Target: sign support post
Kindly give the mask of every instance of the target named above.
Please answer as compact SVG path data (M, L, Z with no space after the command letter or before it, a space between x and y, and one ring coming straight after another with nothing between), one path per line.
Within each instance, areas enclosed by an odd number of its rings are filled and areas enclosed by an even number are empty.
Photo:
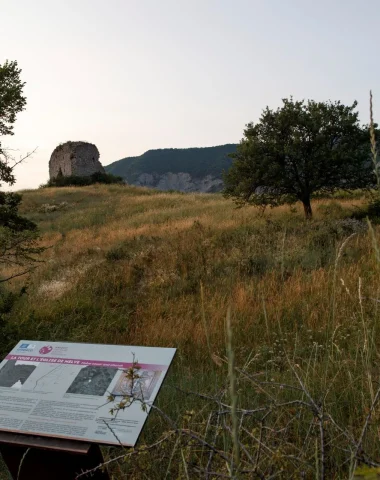
M4 432L0 432L0 453L11 475L13 480L29 480L33 478L40 480L74 480L82 472L93 469L103 463L103 457L99 445L82 442L42 437ZM110 480L106 469L98 469L91 475L91 479L100 480Z

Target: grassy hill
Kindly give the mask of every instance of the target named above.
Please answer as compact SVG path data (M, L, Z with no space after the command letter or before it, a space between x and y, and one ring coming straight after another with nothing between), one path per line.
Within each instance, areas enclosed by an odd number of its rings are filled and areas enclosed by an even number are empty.
M165 149L149 150L140 156L134 157L128 157L115 162L105 167L106 172L125 178L127 182L133 184L141 173L150 173L163 174L169 172L173 173L186 172L197 178L201 178L210 175L221 177L223 170L227 170L233 161L227 156L236 150L236 144L228 144L220 146L200 148L174 149Z
M359 460L378 457L378 388L380 311L378 307L380 264L376 256L379 231L369 232L366 222L353 218L363 207L363 199L315 200L315 218L307 223L300 208L281 207L262 213L252 208L236 209L233 203L216 194L175 194L119 185L94 186L78 188L44 189L24 192L22 212L39 225L46 250L43 264L27 279L28 294L20 297L2 330L2 351L7 352L19 338L177 347L179 352L156 405L174 421L170 423L157 411L152 413L142 436L141 445L163 441L147 453L133 452L126 463L110 465L115 478L206 478L205 470L232 478L228 472L239 444L241 478L320 478L321 468L327 478L346 478ZM15 279L11 286L15 289L25 284L26 278ZM113 449L105 449L106 459L121 453ZM233 350L236 369L231 369ZM238 437L232 434L238 424Z

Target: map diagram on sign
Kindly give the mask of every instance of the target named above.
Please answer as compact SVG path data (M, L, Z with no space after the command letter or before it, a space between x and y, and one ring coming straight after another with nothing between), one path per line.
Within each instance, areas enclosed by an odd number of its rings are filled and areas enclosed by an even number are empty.
M57 365L45 363L38 363L36 362L33 370L31 373L22 385L22 391L36 392L41 392L46 393L61 390L63 385L68 384L72 381L78 373L80 367L74 366Z
M56 366L50 366L47 372L43 373L38 377L34 376L26 386L27 387L34 391L40 391L53 390L54 386L59 384L61 378L67 376L67 370L61 365ZM44 365L44 370L46 370L46 365ZM32 386L32 380L35 383Z

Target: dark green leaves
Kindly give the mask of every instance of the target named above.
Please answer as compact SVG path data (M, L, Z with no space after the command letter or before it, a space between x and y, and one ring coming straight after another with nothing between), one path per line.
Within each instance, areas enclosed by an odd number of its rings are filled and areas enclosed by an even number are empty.
M45 249L38 246L38 233L36 225L26 218L19 215L18 210L21 200L21 195L11 192L0 192L0 269L2 273L0 277L0 284L31 271L33 264L39 260L35 257ZM18 67L16 61L6 61L0 68L0 138L6 135L13 135L13 125L16 119L16 115L24 109L26 104L26 99L23 95L23 88L25 84L21 81L20 76L21 71ZM13 172L14 165L20 162L10 163L13 159L3 147L0 140L0 181L10 185L15 184L15 178ZM8 269L7 273L3 275L4 269Z
M231 155L234 164L224 177L225 185L225 196L234 198L237 203L249 203L273 206L298 200L303 202L307 216L312 215L309 208L311 195L317 191L333 191L340 188L349 190L369 187L374 183L369 154L368 129L359 125L358 114L355 110L357 103L347 106L337 102L294 101L292 97L283 101L283 105L275 111L266 108L257 124L250 123L246 127L243 138L235 154Z
M0 135L13 135L13 125L16 119L16 114L24 110L26 103L26 99L22 94L25 83L20 81L20 75L21 71L18 67L16 61L7 61L2 65L0 65Z

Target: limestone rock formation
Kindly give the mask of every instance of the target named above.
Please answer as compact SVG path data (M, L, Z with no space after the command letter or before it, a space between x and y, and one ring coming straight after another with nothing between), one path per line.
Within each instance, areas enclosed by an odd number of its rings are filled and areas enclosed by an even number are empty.
M184 192L193 192L212 193L221 191L223 187L223 180L212 175L207 175L201 178L194 177L186 172L182 172L176 173L168 172L161 175L154 173L144 173L140 174L134 184L138 186L145 186L147 187L165 191L176 190Z
M51 156L49 163L49 171L50 179L56 178L60 173L64 176L89 176L97 172L105 173L105 171L99 160L99 152L96 146L93 144L81 141L73 142L69 141L56 147Z

